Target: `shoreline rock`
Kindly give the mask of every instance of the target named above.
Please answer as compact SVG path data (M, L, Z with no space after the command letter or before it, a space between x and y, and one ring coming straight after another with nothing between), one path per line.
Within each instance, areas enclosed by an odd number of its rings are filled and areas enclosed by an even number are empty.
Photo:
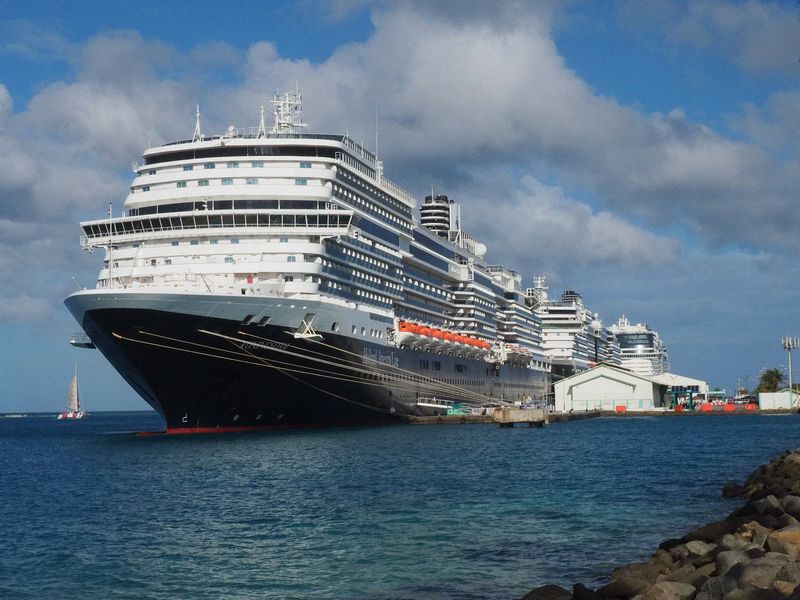
M786 452L755 470L742 485L730 482L722 487L722 496L729 498L742 498L746 503L733 511L725 518L698 528L679 538L663 541L649 560L617 568L612 573L609 583L595 590L578 583L570 590L554 585L546 585L531 590L521 600L800 600L800 465L800 449Z

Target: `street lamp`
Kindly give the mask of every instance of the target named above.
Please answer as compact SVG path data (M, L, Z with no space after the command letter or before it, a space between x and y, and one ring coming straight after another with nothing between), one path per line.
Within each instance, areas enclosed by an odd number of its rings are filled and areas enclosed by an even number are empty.
M789 388L790 400L790 407L794 407L792 376L792 362L791 351L800 347L800 337L784 337L782 340L782 346L788 353Z

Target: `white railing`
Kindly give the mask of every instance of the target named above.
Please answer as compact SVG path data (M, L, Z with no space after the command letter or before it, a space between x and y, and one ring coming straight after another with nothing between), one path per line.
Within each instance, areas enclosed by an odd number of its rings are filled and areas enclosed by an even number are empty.
M408 191L387 179L383 178L378 179L375 170L367 167L347 154L340 152L336 152L335 157L339 163L358 172L365 177L372 183L384 191L396 197L409 206L412 207L416 206L416 202L412 195Z

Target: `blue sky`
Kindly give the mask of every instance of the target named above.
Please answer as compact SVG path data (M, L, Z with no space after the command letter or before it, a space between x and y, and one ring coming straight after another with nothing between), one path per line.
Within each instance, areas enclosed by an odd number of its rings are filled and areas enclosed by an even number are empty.
M465 227L488 245L490 261L506 264L524 275L546 274L553 294L575 288L608 325L623 315L658 329L670 349L673 370L732 390L738 379L753 387L761 369L787 365L779 338L800 333L797 301L800 161L800 9L796 2L633 0L598 2L366 1L237 2L234 10L217 2L90 2L48 5L6 1L0 26L0 327L6 351L0 365L0 411L58 410L63 404L73 363L79 364L85 401L93 410L146 408L97 352L74 350L66 342L76 328L61 301L76 285L92 285L103 257L80 251L78 222L102 216L110 200L119 212L130 181L130 165L148 145L190 136L195 104L200 104L207 133L257 124L258 108L277 90L300 84L305 96L304 114L313 129L373 141L376 108L386 175L421 198L433 186L462 202Z

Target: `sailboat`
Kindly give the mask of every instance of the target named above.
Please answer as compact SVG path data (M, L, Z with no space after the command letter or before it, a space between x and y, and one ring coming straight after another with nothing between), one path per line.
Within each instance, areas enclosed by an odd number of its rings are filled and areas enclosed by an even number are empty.
M86 414L86 412L80 408L80 399L77 374L77 367L75 367L75 373L71 381L68 392L68 401L66 411L61 413L57 417L58 420L67 419L82 419Z

